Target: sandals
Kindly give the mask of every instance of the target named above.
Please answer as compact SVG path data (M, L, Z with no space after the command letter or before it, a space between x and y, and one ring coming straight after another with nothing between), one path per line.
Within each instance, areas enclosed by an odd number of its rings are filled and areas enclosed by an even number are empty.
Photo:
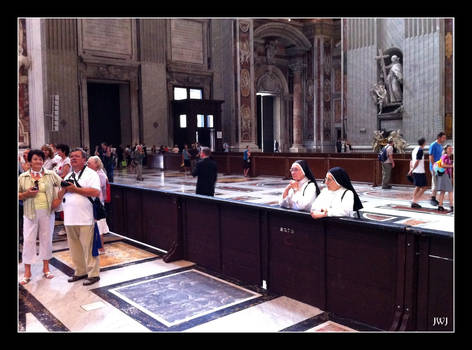
M51 273L50 272L50 271L43 273L43 278L50 279L54 278L55 276Z
M28 277L23 276L19 283L20 285L24 285L28 284L31 280L31 277L28 278ZM54 278L55 276L49 271L43 273L43 278L50 279Z
M24 285L28 284L31 280L31 278L32 277L28 278L24 276L20 281L19 283L20 285Z

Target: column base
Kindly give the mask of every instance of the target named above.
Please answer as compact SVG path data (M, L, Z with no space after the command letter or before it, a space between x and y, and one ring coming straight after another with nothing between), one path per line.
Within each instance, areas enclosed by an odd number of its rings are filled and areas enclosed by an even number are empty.
M261 152L261 150L256 143L248 142L242 142L230 147L230 151L233 152L243 152L246 150L246 146L249 146L249 151L253 152Z
M306 152L306 149L304 145L300 144L294 144L289 148L289 152L295 153L300 152Z

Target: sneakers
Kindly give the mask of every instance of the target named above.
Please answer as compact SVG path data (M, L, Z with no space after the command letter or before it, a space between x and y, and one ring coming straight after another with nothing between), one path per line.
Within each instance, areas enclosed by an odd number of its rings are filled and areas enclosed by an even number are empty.
M411 208L422 208L422 206L417 203L413 202L411 205Z
M445 211L444 207L439 205L437 209L438 211L443 212Z
M66 235L66 232L64 228L61 229L61 230L57 232L57 235L62 235L60 236L65 235Z
M437 206L439 205L439 203L436 199L435 197L431 197L430 203L432 204L430 205Z

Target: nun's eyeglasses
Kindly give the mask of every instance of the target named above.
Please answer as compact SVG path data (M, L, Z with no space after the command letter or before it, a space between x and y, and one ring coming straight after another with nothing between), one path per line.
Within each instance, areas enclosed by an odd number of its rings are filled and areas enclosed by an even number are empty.
M292 172L300 171L301 170L297 167L293 167L295 168L290 168L289 171Z
M322 182L323 184L327 184L328 182L332 182L333 180L331 177L327 176L326 176L324 180Z

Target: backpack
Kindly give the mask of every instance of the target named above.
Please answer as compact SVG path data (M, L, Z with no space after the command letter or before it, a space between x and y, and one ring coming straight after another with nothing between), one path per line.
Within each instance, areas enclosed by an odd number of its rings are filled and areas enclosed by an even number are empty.
M433 170L436 176L442 176L445 172L445 168L442 167L442 160L440 159L434 163L433 166Z
M104 201L106 203L110 203L111 201L111 191L110 184L107 179L106 186L106 197Z
M385 162L387 159L387 149L388 145L387 145L385 146L384 146L378 154L378 160L381 162Z

